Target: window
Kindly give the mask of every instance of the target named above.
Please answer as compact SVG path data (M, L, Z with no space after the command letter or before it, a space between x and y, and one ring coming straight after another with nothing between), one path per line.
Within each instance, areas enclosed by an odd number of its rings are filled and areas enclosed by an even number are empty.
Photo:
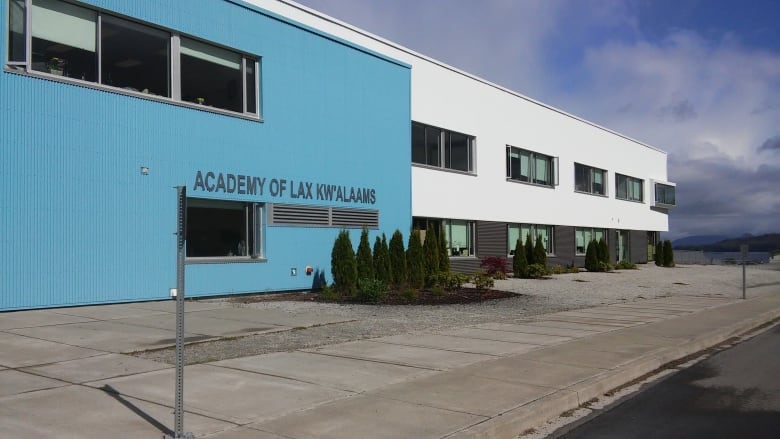
M263 214L262 204L189 198L187 202L186 225L186 254L187 258L250 259L263 258L262 244Z
M236 51L186 37L177 33L122 18L60 0L9 0L8 65L27 72L37 72L106 86L125 91L198 104L209 110L224 110L235 113L258 116L258 60ZM30 29L25 29L29 15ZM31 54L25 53L28 42Z
M508 254L513 255L518 238L523 245L527 237L530 236L533 244L535 245L537 236L541 236L543 245L548 255L554 255L554 227L548 225L526 224L508 224Z
M554 172L555 159L550 156L509 146L506 147L507 158L506 162L507 166L506 173L507 178L511 180L525 182L552 187L555 183Z
M419 164L466 172L474 172L474 159L473 155L474 143L474 137L463 134L413 122L412 127L412 162Z
M655 204L665 206L675 206L676 204L675 194L676 190L675 186L658 183L655 183Z
M605 189L606 171L601 169L595 168L577 163L575 163L575 191L599 195L605 195L606 193Z
M632 201L643 202L643 180L619 174L616 174L615 178L616 180L616 198Z
M604 229L596 228L575 228L575 253L578 255L586 255L587 247L592 240L599 241L607 236Z
M450 256L473 256L475 253L475 223L472 221L460 220L438 219L418 217L414 217L412 223L412 228L420 231L423 241L429 225L435 231L442 230L448 251Z

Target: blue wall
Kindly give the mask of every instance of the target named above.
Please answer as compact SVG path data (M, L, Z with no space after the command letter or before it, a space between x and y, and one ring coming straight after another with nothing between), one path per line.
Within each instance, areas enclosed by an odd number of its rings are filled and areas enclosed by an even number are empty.
M261 94L263 123L4 71L0 71L0 310L159 299L167 298L175 282L176 185L187 185L191 197L197 170L375 188L376 205L309 200L303 203L380 210L380 232L408 231L411 223L410 178L410 67L286 22L241 3L221 0L198 1L106 0L86 2L95 6L198 37L261 57ZM188 296L310 288L313 280L302 273L306 264L325 272L330 281L330 251L338 229L265 226L265 263L187 264L186 290ZM211 198L290 203L299 202L289 197L270 197L267 192L262 196L206 193ZM2 22L2 57L6 60L7 24ZM0 17L6 17L7 2L0 0ZM140 166L149 166L149 175L141 175ZM356 247L360 231L351 233ZM298 277L290 276L291 267L298 268Z

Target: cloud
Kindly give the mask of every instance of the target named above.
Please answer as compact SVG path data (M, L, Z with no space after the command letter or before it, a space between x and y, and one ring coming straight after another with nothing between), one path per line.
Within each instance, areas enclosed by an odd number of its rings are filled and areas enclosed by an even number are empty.
M662 120L669 118L675 122L684 122L696 118L697 114L692 104L687 98L678 102L664 106L659 111Z
M765 151L780 150L780 135L776 135L770 138L769 138L762 143L758 148L759 152Z

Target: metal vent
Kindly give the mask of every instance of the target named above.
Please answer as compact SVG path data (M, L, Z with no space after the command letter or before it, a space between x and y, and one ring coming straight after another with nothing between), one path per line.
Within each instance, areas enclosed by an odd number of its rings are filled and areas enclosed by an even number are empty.
M379 225L379 212L376 210L337 208L332 208L332 226L352 228L360 228L365 227L371 229L378 229Z
M329 208L325 207L298 205L280 204L271 204L268 213L269 221L269 225L290 225L317 226L326 227L330 225Z

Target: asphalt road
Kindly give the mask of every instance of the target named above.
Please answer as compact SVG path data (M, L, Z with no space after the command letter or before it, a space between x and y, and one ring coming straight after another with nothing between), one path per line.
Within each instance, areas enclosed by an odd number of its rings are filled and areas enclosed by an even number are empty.
M768 331L732 347L719 352L706 359L659 382L651 387L621 401L602 413L592 417L577 427L564 433L556 432L552 436L562 438L780 438L780 324Z

